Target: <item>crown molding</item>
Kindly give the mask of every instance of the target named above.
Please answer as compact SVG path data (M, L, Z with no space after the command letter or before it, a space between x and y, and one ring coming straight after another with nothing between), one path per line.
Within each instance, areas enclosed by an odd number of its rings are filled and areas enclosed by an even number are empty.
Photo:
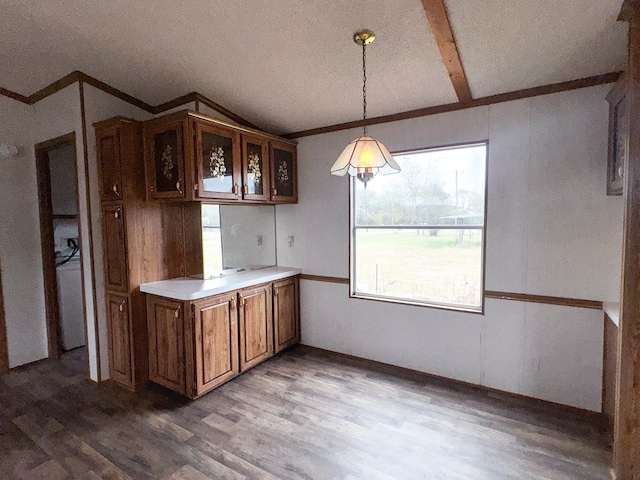
M85 83L146 111L151 114L156 115L192 101L202 103L235 122L245 127L262 130L252 123L198 92L192 92L156 106L151 105L81 71L74 71L28 96L22 95L0 86L0 95L5 96L26 104L32 105L44 99L77 82Z
M478 107L555 93L617 82L622 72L612 72L610 73L563 82L504 93L475 99L468 102L459 102L450 104L440 105L388 115L348 122L281 135L285 138L292 139L338 131L367 126L421 117Z

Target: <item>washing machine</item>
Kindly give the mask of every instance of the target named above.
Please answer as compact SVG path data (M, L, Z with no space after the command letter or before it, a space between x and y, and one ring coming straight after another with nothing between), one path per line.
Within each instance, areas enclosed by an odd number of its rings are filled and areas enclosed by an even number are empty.
M62 345L64 351L71 350L85 345L85 325L83 311L81 271L81 263L79 257L73 258L65 263L56 267L57 276L58 296L60 315L60 322Z

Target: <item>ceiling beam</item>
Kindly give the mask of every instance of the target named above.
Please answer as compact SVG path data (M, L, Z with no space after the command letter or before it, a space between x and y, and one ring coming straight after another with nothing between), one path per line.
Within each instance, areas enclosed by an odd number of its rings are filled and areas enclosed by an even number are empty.
M458 98L459 102L464 103L471 101L472 97L468 83L453 34L444 2L444 0L422 0L422 4L433 33L444 63Z
M612 72L610 73L542 86L520 90L478 98L466 103L454 103L423 108L399 113L343 123L280 135L288 139L292 139L321 134L373 125L450 112L528 98L616 82L622 72Z

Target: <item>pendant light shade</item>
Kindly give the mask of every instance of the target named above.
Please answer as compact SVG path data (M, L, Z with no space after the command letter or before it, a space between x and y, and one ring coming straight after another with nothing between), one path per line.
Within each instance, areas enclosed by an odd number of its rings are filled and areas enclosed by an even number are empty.
M400 172L400 168L387 149L381 142L372 137L367 135L366 123L363 129L363 135L351 141L345 148L332 167L331 174L343 176L347 173L352 176L356 176L359 180L363 181L366 187L367 182L373 178L376 173L388 174ZM375 34L369 30L362 30L354 35L354 42L363 47L363 120L366 120L366 45L371 44L375 39Z
M385 174L398 173L400 168L387 149L383 144L374 138L366 135L363 135L351 141L345 148L334 164L331 169L331 174L340 176L344 176L347 173L352 176L356 176L365 183L372 178L378 172Z

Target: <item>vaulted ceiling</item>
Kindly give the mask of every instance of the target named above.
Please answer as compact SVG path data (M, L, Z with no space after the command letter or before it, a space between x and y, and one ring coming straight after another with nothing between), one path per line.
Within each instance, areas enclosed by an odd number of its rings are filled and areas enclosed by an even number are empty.
M0 87L27 96L77 69L154 106L195 90L260 127L274 133L287 133L361 119L361 50L352 41L353 33L365 27L374 30L378 40L367 49L369 117L379 116L459 101L425 12L439 0L180 0L117 0L79 1L57 0L0 0ZM472 97L476 98L623 70L627 43L626 24L616 21L623 0L444 0L449 22Z

